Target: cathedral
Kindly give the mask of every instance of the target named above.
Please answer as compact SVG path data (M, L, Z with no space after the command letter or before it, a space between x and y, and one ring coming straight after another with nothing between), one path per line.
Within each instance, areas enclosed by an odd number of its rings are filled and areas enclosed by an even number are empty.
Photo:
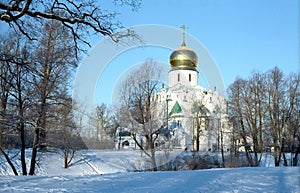
M164 121L164 126L158 130L159 136L156 142L156 147L159 149L167 148L176 151L218 151L222 150L226 151L230 149L231 126L228 119L227 112L227 104L225 98L217 92L217 88L211 89L206 89L199 84L199 73L197 69L198 56L193 50L186 45L185 36L185 28L183 25L183 38L181 46L174 50L171 54L169 59L170 67L168 74L168 86L163 85L159 92L155 93L152 100L156 102L158 108L158 112L162 112ZM116 135L118 138L116 148L128 148L135 149L136 145L133 139L130 138L131 133L124 131L124 128L118 129Z
M228 120L226 100L225 100L224 96L219 95L215 87L213 90L205 88L199 85L199 73L197 69L198 56L193 50L186 45L185 38L185 31L183 31L183 40L181 46L172 52L169 59L170 65L168 88L163 87L155 96L160 106L166 115L167 129L172 134L168 138L170 147L174 150L205 151L219 151L221 148L226 151L230 148L229 142L230 140L230 125ZM162 136L161 141L166 141Z

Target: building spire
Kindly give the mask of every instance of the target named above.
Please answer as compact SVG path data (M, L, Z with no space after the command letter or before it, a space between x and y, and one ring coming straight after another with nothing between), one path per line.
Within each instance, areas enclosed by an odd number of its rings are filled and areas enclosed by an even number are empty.
M182 25L182 27L179 27L182 29L183 33L183 39L182 46L186 46L185 40L186 38L186 29L187 29L186 25Z

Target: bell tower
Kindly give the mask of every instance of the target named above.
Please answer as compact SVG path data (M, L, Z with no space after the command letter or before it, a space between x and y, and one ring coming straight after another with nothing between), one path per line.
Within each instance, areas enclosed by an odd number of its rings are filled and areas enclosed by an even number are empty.
M185 37L186 33L185 35L186 26L184 24L181 28L183 29L183 38L181 46L175 50L174 50L170 56L170 64L172 68L169 72L169 87L172 87L178 84L182 84L181 85L193 87L198 85L198 71L196 70L198 59L197 54L191 49L186 46Z

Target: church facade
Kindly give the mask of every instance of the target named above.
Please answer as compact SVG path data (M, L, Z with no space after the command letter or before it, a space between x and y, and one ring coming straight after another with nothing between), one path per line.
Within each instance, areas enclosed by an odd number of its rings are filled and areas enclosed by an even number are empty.
M216 90L207 89L199 85L199 73L197 70L197 66L198 58L196 53L190 48L186 46L185 39L185 35L184 32L182 45L171 53L170 58L170 63L171 69L169 72L169 79L168 88L163 88L154 96L158 102L161 109L165 114L167 125L167 129L171 134L167 140L162 136L159 140L163 141L168 141L169 147L175 150L204 151L219 151L221 148L226 151L230 149L230 126L226 110L227 106L224 96L218 94Z

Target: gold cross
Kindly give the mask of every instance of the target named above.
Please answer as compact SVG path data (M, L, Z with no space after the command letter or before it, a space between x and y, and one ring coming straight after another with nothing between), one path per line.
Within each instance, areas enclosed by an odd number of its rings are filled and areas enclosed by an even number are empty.
M182 27L180 27L183 31L183 39L182 46L186 46L185 42L186 36L186 32L185 32L187 28L186 25L182 25Z

